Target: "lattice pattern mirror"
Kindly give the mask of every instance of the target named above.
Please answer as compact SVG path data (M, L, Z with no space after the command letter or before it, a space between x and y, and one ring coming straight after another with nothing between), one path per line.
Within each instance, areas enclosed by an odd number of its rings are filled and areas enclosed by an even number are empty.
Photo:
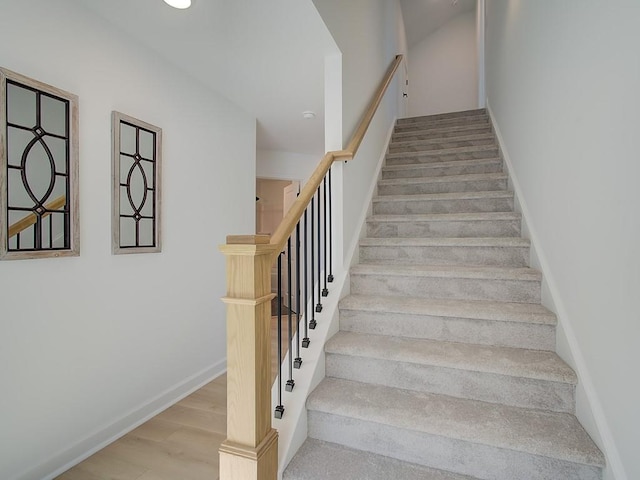
M0 131L0 259L20 259L79 255L78 162L78 97L72 94L0 67L1 98Z
M117 254L155 252L161 252L161 217L160 213L161 199L161 152L162 132L160 128L121 113L113 111L112 116L112 168L113 172L112 223L112 253Z

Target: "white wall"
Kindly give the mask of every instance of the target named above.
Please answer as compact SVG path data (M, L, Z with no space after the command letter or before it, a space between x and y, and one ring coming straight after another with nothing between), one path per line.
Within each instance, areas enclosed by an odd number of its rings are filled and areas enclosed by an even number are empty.
M313 155L271 150L258 150L256 156L256 173L257 177L264 178L295 180L301 181L301 187L307 181L322 158L324 152Z
M401 25L401 13L397 0L351 0L347 2L340 0L313 0L342 54L342 106L343 146L347 144L387 68L406 43ZM398 113L398 85L394 84L389 90L355 159L342 167L335 169L334 184L342 190L343 242L345 254L351 244L359 235L360 219L369 202L370 188L377 174L378 160L385 147L387 133Z
M608 456L608 477L620 480L640 478L640 383L637 376L640 363L640 311L637 298L640 287L640 217L637 210L640 203L640 133L640 58L637 51L640 44L640 4L635 0L596 1L592 0L539 1L493 0L487 3L486 71L488 103L496 120L521 193L523 208L546 282L560 320L559 351L577 369L584 394L578 397L577 414Z
M0 262L0 479L40 479L217 374L225 369L225 310L219 298L224 295L224 258L216 249L229 233L247 233L254 229L255 199L255 120L213 92L206 89L79 6L66 0L0 1L0 60L2 66L80 95L80 162L81 256L76 258ZM163 252L159 254L112 256L110 252L110 197L111 193L110 114L115 109L164 128Z
M410 80L409 87L409 116L417 116L473 109L478 108L478 55L476 33L476 11L470 10L457 16L421 41L409 49Z

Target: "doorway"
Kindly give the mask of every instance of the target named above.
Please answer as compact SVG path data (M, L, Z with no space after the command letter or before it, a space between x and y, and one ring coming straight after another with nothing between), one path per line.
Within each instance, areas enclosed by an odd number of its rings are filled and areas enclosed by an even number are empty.
M300 189L300 182L296 180L284 179L256 178L256 233L263 235L272 235L296 199ZM292 289L291 295L292 301L289 303L288 278L287 272L288 254L285 249L282 258L282 305L288 309L292 305L296 305L295 289ZM272 293L277 293L277 263L271 269L271 279ZM295 250L293 247L291 262L295 265ZM291 285L295 285L295 272L293 272Z

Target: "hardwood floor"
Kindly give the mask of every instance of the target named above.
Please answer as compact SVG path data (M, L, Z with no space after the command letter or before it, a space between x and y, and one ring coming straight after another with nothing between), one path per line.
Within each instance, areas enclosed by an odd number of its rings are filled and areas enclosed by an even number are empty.
M56 480L188 480L218 480L218 456L217 451L221 443L226 437L226 375L222 375L192 394L58 477Z
M218 448L226 436L226 374L216 379L56 478L57 480L218 480ZM272 336L272 378L277 377L277 317L273 317L271 326ZM283 323L283 338L288 339L287 320L285 316ZM286 340L283 349L283 359L286 351Z

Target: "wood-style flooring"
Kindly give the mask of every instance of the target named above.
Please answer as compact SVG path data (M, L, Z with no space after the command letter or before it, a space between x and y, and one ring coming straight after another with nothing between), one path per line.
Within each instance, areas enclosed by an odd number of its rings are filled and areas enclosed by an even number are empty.
M218 448L226 436L226 375L222 375L203 387L56 478L56 480L215 480L219 479ZM272 336L272 378L277 377L277 317L273 317L271 326ZM288 340L287 317L283 322L283 337ZM283 358L287 351L285 339L283 346Z
M119 439L61 475L55 480L215 480L219 479L218 466L218 448L226 436L226 375L222 375L192 394Z

